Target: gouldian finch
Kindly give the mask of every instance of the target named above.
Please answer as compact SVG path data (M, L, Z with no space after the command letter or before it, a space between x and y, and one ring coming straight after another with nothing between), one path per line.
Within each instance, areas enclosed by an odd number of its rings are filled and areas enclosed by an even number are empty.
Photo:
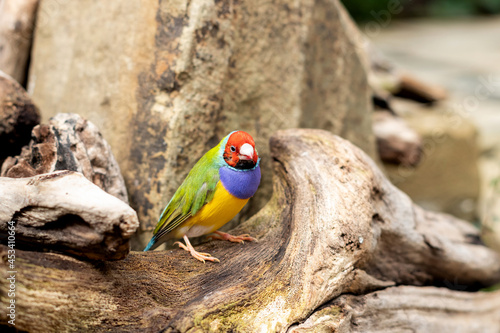
M219 262L219 260L207 253L201 253L196 251L191 244L188 237L196 237L208 234L215 233L211 238L226 240L233 242L252 241L256 240L248 235L233 236L218 230L238 213L255 193L260 183L261 173L259 165L260 159L257 152L253 138L247 133L242 131L234 131L222 139L218 145L210 150L195 164L162 213L150 241L144 251L153 250L167 240L184 238L185 244L176 242L180 247L189 252L194 257L202 262L206 260Z

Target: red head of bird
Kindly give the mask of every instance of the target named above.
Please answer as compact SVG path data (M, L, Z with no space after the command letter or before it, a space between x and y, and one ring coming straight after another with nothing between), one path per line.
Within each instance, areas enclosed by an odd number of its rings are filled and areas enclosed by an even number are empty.
M258 154L255 148L255 143L252 137L248 133L241 131L236 131L230 135L228 139L224 150L223 157L225 161L228 165L237 169L251 169L256 165L259 158Z

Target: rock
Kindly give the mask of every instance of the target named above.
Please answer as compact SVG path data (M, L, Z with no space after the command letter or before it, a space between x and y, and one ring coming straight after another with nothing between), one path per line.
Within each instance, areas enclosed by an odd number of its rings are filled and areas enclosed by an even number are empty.
M448 96L446 89L434 84L420 80L415 75L403 70L387 59L377 47L372 42L362 35L358 39L362 40L362 45L366 53L365 63L368 63L369 81L375 95L384 99L386 93L402 98L404 98L421 103L433 103L445 100Z
M33 127L40 122L40 115L38 109L33 103L31 99L23 88L9 76L0 71L0 145L3 149L0 149L0 167L3 160L8 156L19 154L22 147L28 143L30 139L30 133Z
M474 318L475 313L487 315L498 312L487 305L498 304L500 295L496 292L493 296L472 292L500 281L500 255L480 243L478 230L468 223L448 215L425 211L412 203L409 197L392 185L368 156L349 142L327 132L318 130L291 129L277 132L270 140L274 175L274 196L261 211L234 230L235 234L248 232L260 241L242 244L214 241L195 247L199 251L211 253L221 260L220 264L200 263L183 250L133 252L124 260L97 265L60 255L20 251L16 251L19 283L16 292L16 307L23 310L15 328L28 331L72 331L85 330L95 332L123 331L158 332L286 332L298 323L318 322L317 314L328 316L321 312L327 305L336 305L338 317L359 318L366 327L366 318L372 318L374 327L390 327L399 333L415 322L414 318L403 316L411 310L403 306L406 295L411 296L409 306L419 311L444 300L435 317L418 312L419 316L432 324L454 319L445 309L457 310L456 298L462 298L464 307L470 299L479 307L469 306L461 310L482 326L482 317ZM452 293L430 286L427 293L405 293L398 297L396 285L436 286L463 291ZM382 289L393 289L392 296L382 293L379 301L371 293ZM349 329L340 332L356 331L355 324L348 320L344 323ZM0 284L0 294L6 295L8 284ZM391 322L384 322L384 316L395 312L400 316L390 316ZM55 317L47 314L51 308L60 309ZM6 275L7 268L4 264L0 269L0 276ZM0 306L4 308L8 299L3 296ZM358 313L348 308L356 306L359 299ZM397 306L390 312L389 303ZM0 323L6 323L5 317L0 317ZM5 256L6 247L0 246Z
M482 238L487 245L500 253L500 162L500 156L489 156L487 157L483 156L482 166L483 190L480 214L481 212L481 230ZM485 180L491 180L485 184ZM487 178L488 175L492 178Z
M272 193L268 139L279 128L314 127L325 129L351 140L371 155L375 157L375 145L371 127L371 101L366 72L351 36L352 23L339 1L292 0L236 2L194 0L145 2L141 1L98 2L86 0L69 2L62 6L54 6L42 1L40 10L52 19L37 27L29 89L47 118L58 112L75 112L94 122L109 141L122 170L130 195L132 206L137 209L143 230L151 230L164 207L196 161L230 131L238 129L248 131L256 140L262 160L263 178L257 195L248 206L253 212L264 205ZM108 22L106 29L102 29L103 22Z
M467 118L462 116L450 105L443 103L437 105L430 109L414 103L402 102L395 99L393 106L407 123L412 128L422 137L423 145L422 155L420 164L415 167L396 166L386 165L386 170L392 182L411 197L416 203L430 210L446 212L467 220L472 221L477 218L477 203L479 196L479 177L478 162L479 152L476 126Z
M415 131L408 126L404 120L393 113L386 111L375 111L373 117L373 131L376 138L379 156L384 163L408 166L416 166L420 160L422 152L422 139Z
M139 225L135 211L122 201L105 192L78 173L67 171L59 171L27 178L14 178L0 177L0 232L6 235L11 221L15 224L15 249L48 249L69 253L86 258L103 260L124 258L130 252L129 240Z
M0 71L4 72L21 84L25 84L28 61L31 49L33 31L36 12L39 0L4 0L0 2ZM42 14L38 23L42 24Z
M32 132L32 139L29 146L24 147L21 155L14 157L8 157L2 167L1 176L17 178L22 177L31 177L38 174L49 173L58 170L69 170L81 173L88 179L105 191L128 204L127 190L117 162L114 157L108 144L95 125L76 114L59 114L50 119L49 125L37 125Z
M399 79L399 84L396 90L392 93L396 96L413 100L422 103L432 103L444 100L447 98L447 91L443 88L437 85L433 85L428 83L423 82L414 76L407 73L401 73Z

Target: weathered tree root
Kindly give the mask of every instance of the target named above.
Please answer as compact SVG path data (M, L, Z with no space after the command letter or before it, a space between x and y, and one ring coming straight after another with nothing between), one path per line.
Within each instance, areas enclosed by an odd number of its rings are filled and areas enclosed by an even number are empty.
M496 333L500 331L500 291L488 293L474 293L459 291L454 291L444 288L404 286L399 286L362 295L342 295L332 302L316 311L304 322L293 326L289 329L288 333L323 332L351 332L355 333L376 332L402 332L481 333ZM460 286L465 290L467 286Z
M327 132L316 130L288 130L278 132L271 140L274 175L274 194L269 203L258 213L238 228L238 232L247 232L259 239L258 243L233 244L226 242L214 241L198 246L197 250L211 253L221 260L220 264L201 264L179 249L144 253L132 252L123 262L85 262L57 254L18 251L16 261L17 277L16 305L19 316L15 328L30 331L81 331L194 332L209 331L270 332L296 329L319 312L324 304L341 307L345 312L351 296L339 296L345 294L361 295L397 284L465 286L469 292L500 280L500 257L479 243L477 231L467 223L447 215L427 212L414 205L408 197L393 186L363 152L348 142ZM447 297L454 295L432 287L445 304L451 304ZM7 303L6 285L2 285L1 293L2 307ZM395 322L396 327L411 325L412 321ZM342 332L357 331L347 323ZM438 327L429 317L429 331ZM4 282L7 270L5 264L1 272ZM6 323L5 313L0 313L1 323Z
M91 182L79 173L68 171L59 171L27 178L16 178L0 177L0 235L4 241L15 230L15 243L17 247L31 250L38 249L48 249L71 254L87 258L104 260L115 259L122 259L129 253L130 247L129 240L137 229L139 224L135 211L125 203L112 195L107 193Z

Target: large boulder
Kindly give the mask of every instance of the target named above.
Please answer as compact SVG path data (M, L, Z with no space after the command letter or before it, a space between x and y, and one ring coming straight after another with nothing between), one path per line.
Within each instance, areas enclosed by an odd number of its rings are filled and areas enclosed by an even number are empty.
M162 209L199 157L229 132L236 129L246 130L254 136L262 159L263 173L262 185L252 205L254 211L268 199L272 191L268 139L279 128L310 127L326 129L352 141L373 157L375 149L369 114L372 108L366 72L351 33L354 26L339 1L304 0L300 1L281 0L270 2L261 0L241 2L194 0L145 2L138 1L99 2L84 0L67 3L63 6L52 6L47 2L41 2L40 12L50 16L50 20L37 27L28 89L43 111L43 117L49 117L58 112L76 112L94 122L110 143L123 172L131 198L131 204L137 209L143 231L153 227Z

